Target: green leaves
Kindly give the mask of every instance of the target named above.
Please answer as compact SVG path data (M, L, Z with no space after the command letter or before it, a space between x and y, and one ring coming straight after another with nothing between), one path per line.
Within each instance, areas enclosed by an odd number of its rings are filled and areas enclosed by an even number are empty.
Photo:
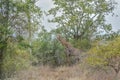
M38 62L37 64L42 64L46 65L47 64L56 66L59 65L64 64L65 60L65 56L63 46L61 45L60 44L58 40L57 41L55 32L48 32L44 31L44 28L39 34L37 39L33 41L32 46L33 44L32 48L33 46L33 53L32 54L37 58Z
M49 21L51 21L51 22L59 24L57 26L57 27L63 29L59 31L61 32L59 33L65 34L66 37L70 35L70 38L78 39L83 40L81 39L86 39L86 37L89 41L92 36L96 36L95 34L100 31L97 30L100 29L105 32L108 32L112 30L112 28L110 24L106 24L105 21L105 15L106 13L110 13L113 9L112 7L114 7L114 2L112 5L111 3L113 2L104 0L101 1L99 0L86 0L88 1L84 0L59 0L61 1L57 0L54 0L54 3L56 6L50 10L48 11L49 15L53 15L55 17ZM80 37L75 37L73 36L78 36ZM60 15L56 15L58 14L60 13Z
M26 65L30 64L29 62L31 57L30 52L27 51L32 48L30 44L27 40L31 41L34 37L35 32L38 31L38 26L41 27L41 20L42 12L35 4L35 0L1 0L0 3L0 56L0 62L2 65L0 64L0 80L2 76L1 71L8 73L13 72L18 70L18 68L21 69L26 66L27 67ZM29 36L29 39L28 38Z
M118 64L120 64L120 59L119 61L120 57L120 37L118 37L112 41L107 42L107 44L104 43L100 45L97 45L91 49L90 50L88 53L88 55L91 55L87 58L87 62L92 66L96 67L100 66L101 68L110 67L114 69L118 68L117 69L117 71L119 71L119 67L120 67ZM101 41L100 43L102 43Z
M8 45L5 54L4 52L2 67L3 72L4 71L3 75L8 76L10 76L14 74L14 72L24 69L29 68L31 60L32 60L32 55L30 54L29 53L27 49L26 50L22 48L19 48L19 47L18 43L12 42L8 43Z

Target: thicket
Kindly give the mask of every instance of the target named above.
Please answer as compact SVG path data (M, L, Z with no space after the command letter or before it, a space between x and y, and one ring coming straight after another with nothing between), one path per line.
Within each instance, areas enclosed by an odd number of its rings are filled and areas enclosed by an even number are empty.
M120 70L120 37L118 37L114 39L109 41L98 41L95 46L91 48L88 52L88 56L86 60L89 65L93 68L99 70L101 69L102 70L106 71L112 69L113 69L116 74L115 78L117 78L117 76Z

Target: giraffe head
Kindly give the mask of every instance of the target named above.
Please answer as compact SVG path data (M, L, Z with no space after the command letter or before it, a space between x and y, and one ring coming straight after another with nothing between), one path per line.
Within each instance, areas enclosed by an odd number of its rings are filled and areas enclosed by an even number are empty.
M60 41L62 41L62 38L59 33L57 36L57 39Z

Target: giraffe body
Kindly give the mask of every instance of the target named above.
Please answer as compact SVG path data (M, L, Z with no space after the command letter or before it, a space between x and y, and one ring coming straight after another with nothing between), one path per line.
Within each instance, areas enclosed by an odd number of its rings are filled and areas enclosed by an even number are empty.
M74 57L75 61L76 63L76 61L80 61L81 55L82 52L78 49L73 47L72 45L59 35L58 34L57 38L60 42L65 48L65 53L68 60L69 62L70 58L70 57Z

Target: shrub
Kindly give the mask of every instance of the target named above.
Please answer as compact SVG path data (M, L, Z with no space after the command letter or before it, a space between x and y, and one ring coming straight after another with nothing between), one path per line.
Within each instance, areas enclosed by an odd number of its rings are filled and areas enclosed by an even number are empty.
M30 55L27 49L26 50L19 47L18 44L11 42L12 43L8 43L7 49L5 53L4 53L2 66L3 70L3 75L4 77L8 77L12 75L17 71L27 68L30 66L30 62L32 61L30 61L32 57L31 54Z
M97 45L89 50L88 54L89 56L86 60L88 64L89 64L93 67L99 69L97 68L101 69L105 69L104 70L108 69L108 67L112 68L116 73L117 75L119 73L120 69L120 37L117 38L112 41L107 42L106 44L102 42L100 42L100 45Z

